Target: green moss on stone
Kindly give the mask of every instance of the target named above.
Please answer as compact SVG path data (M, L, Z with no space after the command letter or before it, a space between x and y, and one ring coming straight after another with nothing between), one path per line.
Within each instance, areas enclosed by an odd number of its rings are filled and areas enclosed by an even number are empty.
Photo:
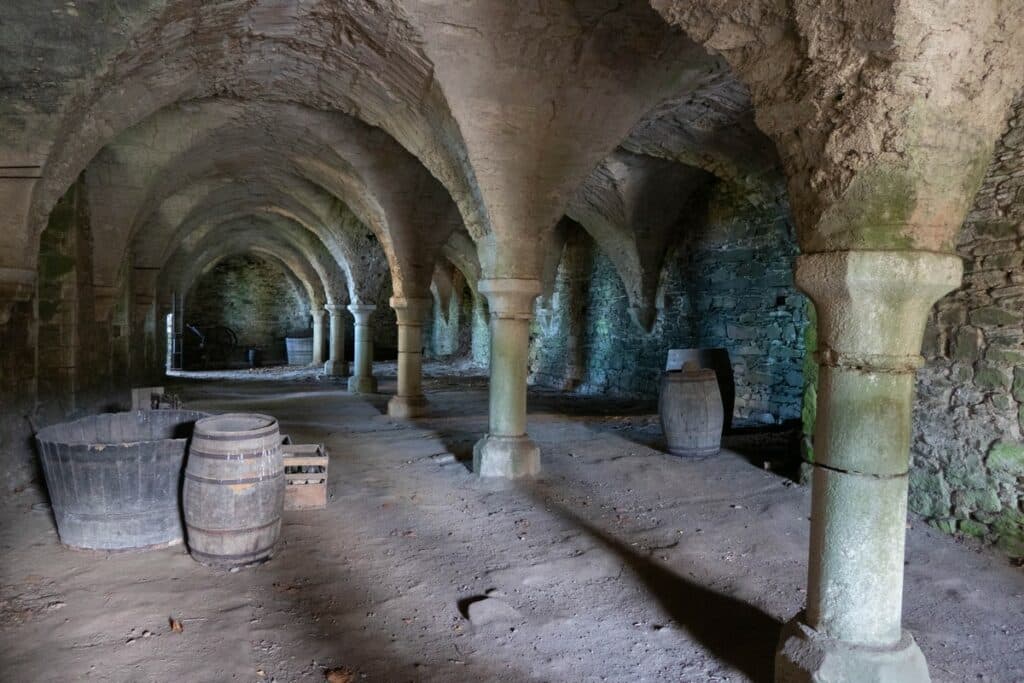
M991 397L991 401L994 408L1004 413L1013 409L1016 405L1012 398L1006 394L1000 393L1001 394L996 394Z
M1012 349L1008 349L990 348L986 353L986 359L993 362L1011 365L1024 365L1024 351Z
M1010 388L1011 380L1006 371L998 367L988 366L984 366L976 369L974 381L977 387L986 390L1000 390Z
M1017 367L1019 368L1014 368L1012 385L1011 389L1011 393L1014 399L1020 402L1024 402L1024 368Z
M995 474L1004 473L1014 476L1024 476L1024 444L1000 441L993 445L988 454L987 461L988 468Z
M961 492L961 497L963 501L964 507L974 510L978 510L995 513L1001 511L1002 504L999 498L993 481L991 488L975 489L968 489Z
M1021 313L1015 311L1011 312L994 306L989 306L973 310L969 315L971 324L982 326L993 326L1012 325L1020 322L1021 318Z
M997 537L997 546L1009 555L1017 557L1024 556L1024 513L1014 510L1007 510L997 518L993 524L993 530Z
M908 502L911 509L922 516L930 518L943 518L949 516L951 505L951 494L950 489L941 472L934 472L923 469L913 469L910 474L909 481L909 498Z
M959 523L958 529L963 535L980 539L985 537L988 532L988 527L974 520L961 520Z
M987 475L979 453L970 451L965 457L952 459L943 471L946 481L955 489L986 489L994 484Z
M949 534L955 533L957 526L956 520L952 519L936 519L934 520L929 520L929 523L943 532Z

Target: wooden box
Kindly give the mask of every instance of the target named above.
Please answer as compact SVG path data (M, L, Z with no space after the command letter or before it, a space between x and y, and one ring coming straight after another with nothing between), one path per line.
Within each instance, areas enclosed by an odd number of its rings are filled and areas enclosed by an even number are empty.
M322 509L326 507L327 497L328 456L322 444L293 444L288 436L283 436L281 445L286 482L284 510L299 510Z

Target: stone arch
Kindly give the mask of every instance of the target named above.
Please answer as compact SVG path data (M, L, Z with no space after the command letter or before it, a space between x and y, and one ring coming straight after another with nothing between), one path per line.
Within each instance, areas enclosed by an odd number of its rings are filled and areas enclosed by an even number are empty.
M228 93L236 99L301 102L318 109L347 112L385 130L426 164L450 189L466 215L479 222L472 204L473 191L472 170L461 147L461 138L442 93L434 81L430 62L415 46L416 29L397 5L390 3L344 8L323 2L296 12L294 35L282 43L270 15L246 2L224 7L221 13L167 32L165 20L173 24L182 2L175 2L160 14L154 13L107 70L66 107L33 196L28 228L34 234L56 198L96 153L123 131L174 103ZM250 59L239 62L224 47L246 45ZM368 38L356 43L334 40L335 32ZM378 78L359 78L372 63ZM396 36L396 40L380 41L371 38L376 34ZM313 90L308 79L293 75L316 73ZM274 79L272 73L293 74L286 78Z

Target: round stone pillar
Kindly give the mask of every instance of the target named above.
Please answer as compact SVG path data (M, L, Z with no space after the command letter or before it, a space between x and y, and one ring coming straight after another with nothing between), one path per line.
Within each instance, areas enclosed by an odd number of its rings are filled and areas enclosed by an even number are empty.
M916 368L923 364L920 351L927 314L936 300L959 285L963 268L959 257L926 252L856 251L805 255L797 258L796 284L813 299L817 313L819 378L817 420L815 428L807 608L784 628L776 661L776 682L920 683L930 680L922 652L901 625L903 571L911 418Z
M313 329L312 354L312 365L317 366L324 364L324 310L320 309L313 309L311 313Z
M344 316L345 307L334 304L329 304L324 307L329 312L329 358L325 364L325 375L335 377L342 377L348 374L347 364L344 358L345 333Z
M376 305L358 304L352 304L347 307L355 319L354 332L354 350L353 373L348 382L348 390L353 393L377 393L377 381L373 374L373 336L370 324L370 316L376 309Z
M426 412L427 403L422 391L422 325L431 305L431 300L426 298L400 298L392 297L389 303L396 313L398 329L398 359L397 394L388 402L388 412L390 416L404 418L420 416Z
M488 298L490 315L489 432L474 447L474 472L481 476L495 476L512 478L539 474L540 469L540 450L526 434L526 402L530 322L532 318L533 302L542 289L538 280L516 279L491 279L479 281L479 292Z

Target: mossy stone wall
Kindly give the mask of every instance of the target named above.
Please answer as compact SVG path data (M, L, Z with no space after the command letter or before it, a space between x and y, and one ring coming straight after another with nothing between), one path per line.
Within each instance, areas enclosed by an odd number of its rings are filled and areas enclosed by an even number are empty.
M729 351L736 382L735 425L767 424L800 419L803 393L804 331L807 319L805 299L793 286L792 265L798 247L784 207L758 207L724 184L712 193L706 216L693 216L691 224L681 225L679 243L665 261L659 310L651 332L645 332L631 319L626 291L611 261L587 235L566 242L551 301L539 301L533 329L530 377L535 384L622 396L655 397L669 348L720 347Z
M938 303L928 323L924 348L927 364L918 374L918 395L914 417L910 508L944 530L984 539L1013 556L1024 556L1024 264L1024 99L1017 98L1009 128L996 149L984 181L963 228L957 249L965 264L964 286Z

